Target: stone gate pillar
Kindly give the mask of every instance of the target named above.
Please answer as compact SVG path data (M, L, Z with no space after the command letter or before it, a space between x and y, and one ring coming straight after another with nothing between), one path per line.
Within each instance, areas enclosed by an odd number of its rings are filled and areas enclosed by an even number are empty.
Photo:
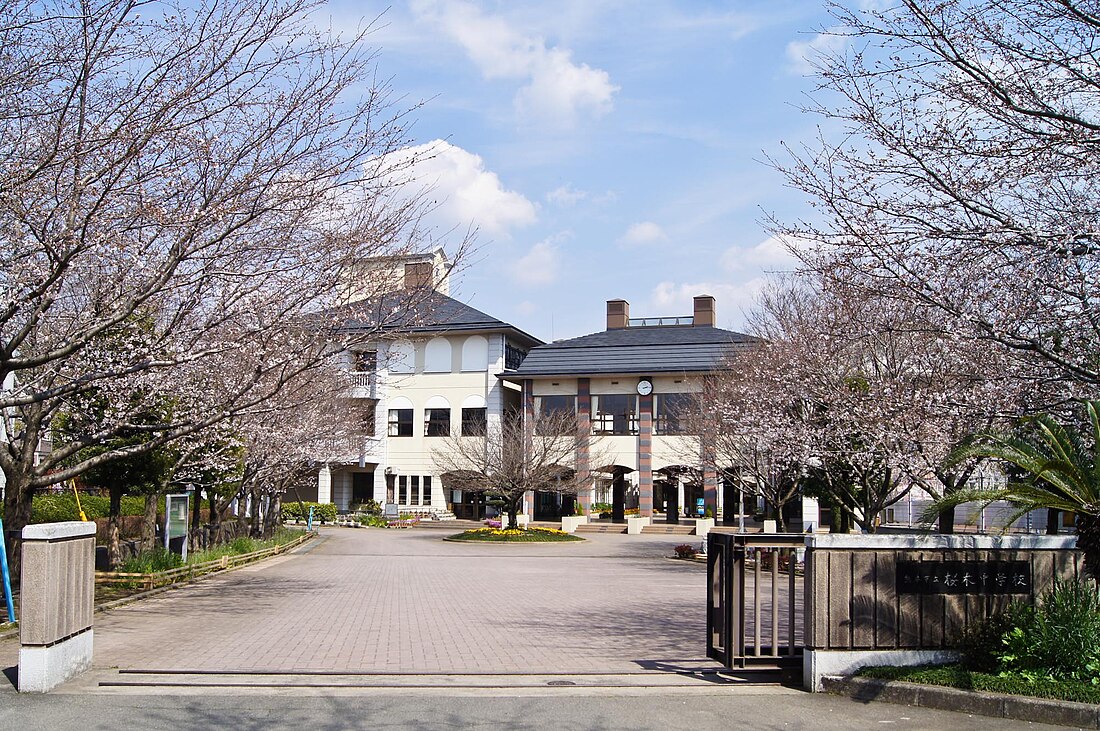
M20 615L20 648L18 672L18 691L23 692L47 692L89 668L92 662L93 634L95 522L72 521L25 526L22 532L21 598Z

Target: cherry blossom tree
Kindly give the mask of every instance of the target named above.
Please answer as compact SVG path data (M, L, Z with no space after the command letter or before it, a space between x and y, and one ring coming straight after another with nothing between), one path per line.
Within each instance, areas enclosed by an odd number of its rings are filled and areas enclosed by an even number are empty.
M609 462L606 451L595 447L589 430L579 428L576 415L566 412L552 412L547 414L536 413L525 419L513 414L487 426L486 436L465 436L456 433L444 438L432 454L435 466L447 486L501 500L504 513L508 515L508 528L516 528L525 495L539 491L573 495L591 485L591 475L577 468L576 459L577 451L587 451L590 465Z
M975 338L1028 364L1041 380L1063 379L1059 400L1094 392L1100 380L1100 304L1096 284L1100 276L1100 200L1094 183L1100 158L1100 69L1095 58L1100 18L1092 5L1060 0L907 0L888 4L862 4L858 11L832 5L838 23L824 32L836 36L835 51L817 58L819 86L808 109L823 120L818 140L788 147L789 157L774 162L792 184L809 195L817 214L802 221L771 221L775 233L816 242L817 246L794 252L826 279L932 309L952 335Z
M309 378L339 347L336 323L327 319L354 272L357 292L370 294L390 284L387 276L373 281L357 267L369 257L407 253L431 243L419 225L424 199L399 194L417 157L391 155L406 144L406 111L390 106L388 87L374 79L374 59L360 35L342 40L311 25L309 0L207 3L143 0L17 0L0 6L0 251L0 466L5 478L5 523L16 532L28 521L33 490L71 478L113 460L148 452L258 408L289 384ZM61 433L55 421L92 389L110 401L84 431ZM174 404L166 418L151 424L137 393ZM125 444L111 441L122 434L142 436ZM369 327L346 337L370 338ZM119 444L90 453L88 446Z
M762 342L749 353L741 352L728 355L713 374L704 379L700 409L701 425L691 430L700 434L705 446L701 452L713 461L714 469L736 480L741 493L764 498L767 516L776 519L780 531L785 530L783 507L802 496L803 478L808 464L813 460L812 431L802 411L804 405L792 384L782 361L785 342Z
M868 290L806 275L777 280L762 294L753 327L765 343L748 358L735 358L715 378L722 398L720 439L732 446L733 462L764 488L789 501L800 489L821 498L837 512L841 527L850 517L866 531L875 531L881 512L919 485L937 498L963 487L978 461L948 462L949 451L975 429L1014 417L1020 411L1020 380L1008 367L1009 363L966 339L956 337L934 317L937 311L899 300L873 296ZM941 530L951 530L953 515L945 513Z

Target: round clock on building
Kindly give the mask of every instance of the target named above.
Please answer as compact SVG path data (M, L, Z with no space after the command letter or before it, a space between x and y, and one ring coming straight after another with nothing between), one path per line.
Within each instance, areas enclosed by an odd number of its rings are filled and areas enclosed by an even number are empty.
M638 394L645 396L650 395L653 391L653 383L648 379L643 379L638 382L637 389Z

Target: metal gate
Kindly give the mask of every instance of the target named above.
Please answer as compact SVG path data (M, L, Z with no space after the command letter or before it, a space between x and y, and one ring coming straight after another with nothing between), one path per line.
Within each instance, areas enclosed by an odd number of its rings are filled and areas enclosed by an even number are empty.
M752 667L790 669L800 674L804 631L804 585L799 556L804 553L805 537L800 534L737 534L712 531L708 535L708 576L707 655L726 667L743 669Z

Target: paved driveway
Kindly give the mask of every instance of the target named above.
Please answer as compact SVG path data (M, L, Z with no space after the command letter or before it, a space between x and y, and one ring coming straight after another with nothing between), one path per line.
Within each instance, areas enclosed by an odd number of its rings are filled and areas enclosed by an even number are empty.
M96 616L95 661L99 668L227 671L269 671L566 673L576 671L627 672L664 665L691 667L710 664L705 661L705 566L666 560L682 536L593 535L582 544L475 545L443 542L440 529L386 530L328 528L308 550L182 588ZM9 666L15 663L14 642L5 641L0 656Z

